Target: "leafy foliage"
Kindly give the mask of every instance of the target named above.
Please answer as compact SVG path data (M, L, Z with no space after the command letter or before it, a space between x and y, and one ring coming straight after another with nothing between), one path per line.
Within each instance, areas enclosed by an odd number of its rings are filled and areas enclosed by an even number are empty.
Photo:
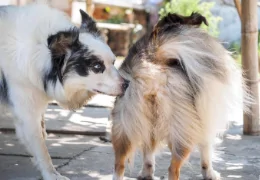
M122 15L115 15L111 17L105 21L106 23L119 24L123 23L124 21L124 19Z
M201 2L200 4L200 0L172 0L169 2L165 3L164 7L160 9L159 13L161 18L165 16L169 13L177 13L181 15L187 16L191 15L192 12L197 12L201 14L207 19L209 26L207 26L203 24L201 27L206 30L213 36L217 37L219 33L218 26L219 22L223 19L220 17L213 16L210 10L215 4L215 2Z

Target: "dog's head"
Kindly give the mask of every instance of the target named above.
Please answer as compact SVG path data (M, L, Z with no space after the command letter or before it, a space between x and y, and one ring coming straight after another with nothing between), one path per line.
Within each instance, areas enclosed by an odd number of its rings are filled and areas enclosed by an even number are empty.
M120 76L114 65L115 59L116 58L108 46L103 40L94 20L90 17L84 11L80 10L82 18L82 23L80 28L74 28L56 33L56 34L48 36L48 46L51 52L52 58L52 69L46 77L47 81L44 88L48 88L48 81L52 81L52 84L59 81L64 89L65 95L68 101L73 101L76 99L83 99L78 101L83 101L88 91L102 93L110 95L119 95L123 94L129 83Z

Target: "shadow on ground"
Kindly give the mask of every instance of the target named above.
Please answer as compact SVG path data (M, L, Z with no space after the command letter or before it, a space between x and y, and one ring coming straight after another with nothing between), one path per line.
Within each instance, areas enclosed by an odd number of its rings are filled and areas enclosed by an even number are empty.
M112 179L114 156L111 144L100 141L98 137L93 136L73 135L49 134L47 142L48 148L54 163L58 171L74 180L83 180ZM214 158L214 169L221 173L222 180L259 180L260 170L260 137L254 136L246 136L242 135L242 125L236 122L232 122L229 130L222 138L223 142L216 146L216 155ZM26 152L23 146L19 144L14 134L10 133L0 133L0 180L31 180L40 178L40 174L30 162L30 157ZM198 150L195 148L189 160L184 166L181 171L181 180L198 180L202 179L200 172L200 162ZM170 161L170 154L168 150L164 149L156 156L156 170L155 174L157 179L167 179L167 171ZM126 175L127 179L135 178L141 168L141 156L137 153L133 164L131 170L127 169ZM95 111L91 113L97 113L96 117L101 118L104 116ZM54 111L52 112L56 117L56 112L59 116L61 111ZM66 114L67 119L71 114Z
M254 136L242 136L242 129L241 125L232 124L229 131L225 135L222 140L224 141L217 145L214 160L214 169L221 173L222 180L232 180L236 179L247 180L259 180L260 170L260 137ZM72 179L81 179L83 180L86 174L92 178L105 179L111 179L113 170L113 151L110 144L106 143L106 144L100 142L98 146L83 154L71 162L69 166L66 166L60 169L63 174L67 174ZM195 149L187 163L183 167L181 171L181 180L201 180L199 152ZM155 174L157 179L167 179L167 171L170 161L170 152L166 149L156 156L156 170ZM127 168L126 177L131 178L135 178L141 168L141 156L137 154L131 172Z

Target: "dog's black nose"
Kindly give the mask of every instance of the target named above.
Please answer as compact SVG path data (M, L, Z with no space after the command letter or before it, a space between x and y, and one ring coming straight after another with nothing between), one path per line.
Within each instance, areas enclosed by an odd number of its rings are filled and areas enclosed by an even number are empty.
M126 80L124 80L124 83L122 85L122 90L125 91L126 91L127 87L128 88L130 81Z

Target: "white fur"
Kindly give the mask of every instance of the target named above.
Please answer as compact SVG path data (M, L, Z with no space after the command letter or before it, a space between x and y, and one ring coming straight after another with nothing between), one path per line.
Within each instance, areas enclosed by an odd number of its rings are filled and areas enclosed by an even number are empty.
M0 80L3 72L7 81L8 87L8 98L10 102L9 107L15 116L15 125L17 135L28 151L34 156L36 164L42 174L44 180L68 180L68 178L61 176L55 169L52 164L51 159L44 141L45 135L45 130L41 123L43 115L50 100L55 100L68 108L76 108L78 104L82 105L89 96L90 91L94 88L105 93L118 95L121 91L122 78L115 69L112 63L115 57L108 46L99 39L85 33L81 33L79 38L81 43L88 46L89 49L101 57L106 66L106 71L102 74L95 75L93 72L87 77L81 77L77 74L70 74L63 86L59 81L54 86L50 85L46 94L44 89L43 78L44 74L51 69L51 53L47 43L48 37L60 31L65 31L75 27L64 13L49 7L44 4L33 4L23 7L2 7L0 10L0 32L1 36L0 41ZM107 87L99 86L99 84L110 85ZM75 102L80 101L81 103Z

